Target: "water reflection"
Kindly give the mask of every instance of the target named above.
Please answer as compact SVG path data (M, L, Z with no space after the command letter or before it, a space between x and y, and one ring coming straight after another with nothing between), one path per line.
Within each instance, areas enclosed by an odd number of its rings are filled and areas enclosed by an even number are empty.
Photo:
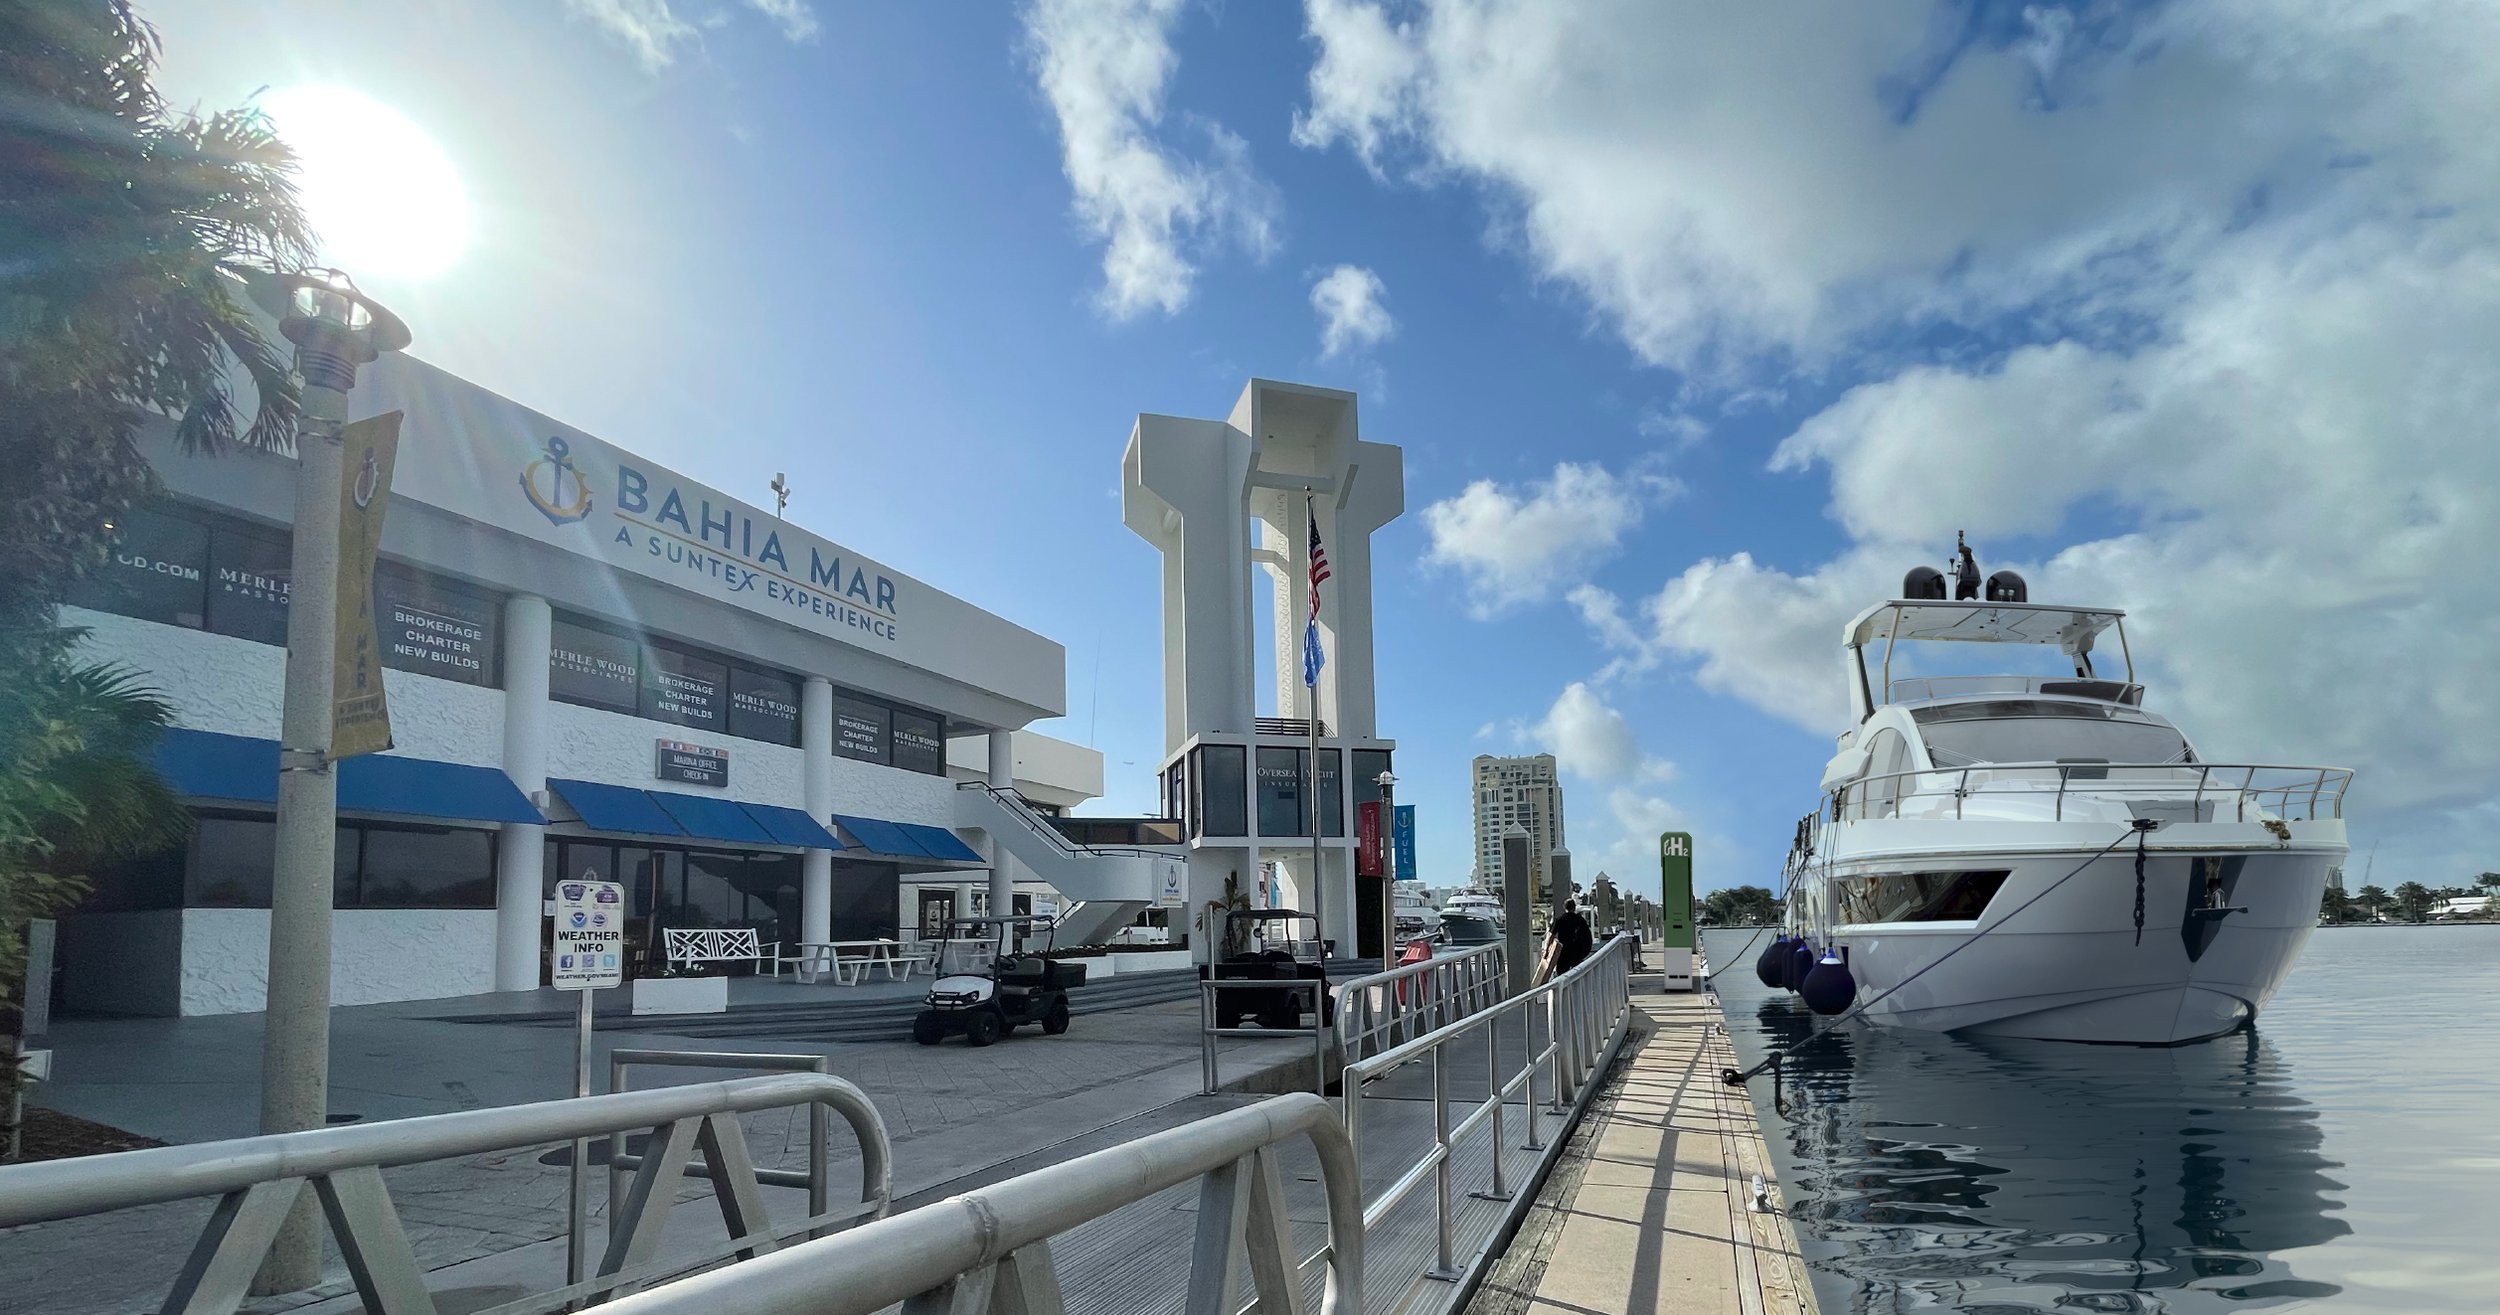
M1989 1313L2242 1311L2336 1294L2337 1285L2298 1278L2279 1255L2341 1237L2339 1164L2327 1156L2316 1110L2295 1094L2287 1061L2257 1033L2164 1050L2001 1039L1963 1039L1904 1029L1853 1027L1806 1050L1788 1065L1786 1119L1769 1133L1786 1141L1789 1199L1828 1310L1837 1285L1853 1311L1952 1310ZM1760 999L1751 1011L1759 1034L1737 1038L1749 1059L1805 1036L1815 1020L1786 995ZM1721 980L1738 1019L1748 1013L1731 978Z

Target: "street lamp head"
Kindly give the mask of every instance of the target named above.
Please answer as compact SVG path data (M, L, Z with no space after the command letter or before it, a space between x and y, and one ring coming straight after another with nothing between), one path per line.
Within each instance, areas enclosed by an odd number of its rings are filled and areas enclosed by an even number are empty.
M1397 782L1392 772L1384 770L1376 778L1375 783L1384 788L1391 787Z
M334 388L343 393L353 386L356 366L372 361L382 352L404 350L413 338L402 320L355 286L346 273L333 269L315 269L292 273L257 271L247 275L247 290L257 306L278 320L281 333L298 347L298 364L308 386Z

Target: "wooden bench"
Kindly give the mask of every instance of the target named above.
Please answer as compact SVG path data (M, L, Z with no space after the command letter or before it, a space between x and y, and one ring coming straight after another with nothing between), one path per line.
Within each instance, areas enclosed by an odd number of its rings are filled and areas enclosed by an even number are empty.
M671 965L750 961L761 971L769 964L773 976L779 977L783 959L777 945L768 948L760 943L758 931L752 927L667 929L664 933L666 957Z

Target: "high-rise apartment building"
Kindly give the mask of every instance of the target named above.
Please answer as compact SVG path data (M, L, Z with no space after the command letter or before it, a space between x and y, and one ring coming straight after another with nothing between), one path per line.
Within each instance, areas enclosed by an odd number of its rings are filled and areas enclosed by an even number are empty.
M1563 801L1553 754L1518 757L1479 756L1474 759L1473 788L1478 885L1498 894L1504 881L1502 838L1514 824L1527 829L1534 868L1530 898L1544 902L1551 852L1565 845Z

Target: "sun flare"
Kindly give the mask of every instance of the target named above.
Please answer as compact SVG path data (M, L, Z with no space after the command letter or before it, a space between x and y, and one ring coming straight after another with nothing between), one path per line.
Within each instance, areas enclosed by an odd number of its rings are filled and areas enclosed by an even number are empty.
M299 159L298 187L308 219L317 234L319 259L357 276L380 275L423 280L443 273L459 260L471 237L467 192L451 159L421 127L401 113L357 91L335 86L308 85L282 89L262 98L261 105Z

